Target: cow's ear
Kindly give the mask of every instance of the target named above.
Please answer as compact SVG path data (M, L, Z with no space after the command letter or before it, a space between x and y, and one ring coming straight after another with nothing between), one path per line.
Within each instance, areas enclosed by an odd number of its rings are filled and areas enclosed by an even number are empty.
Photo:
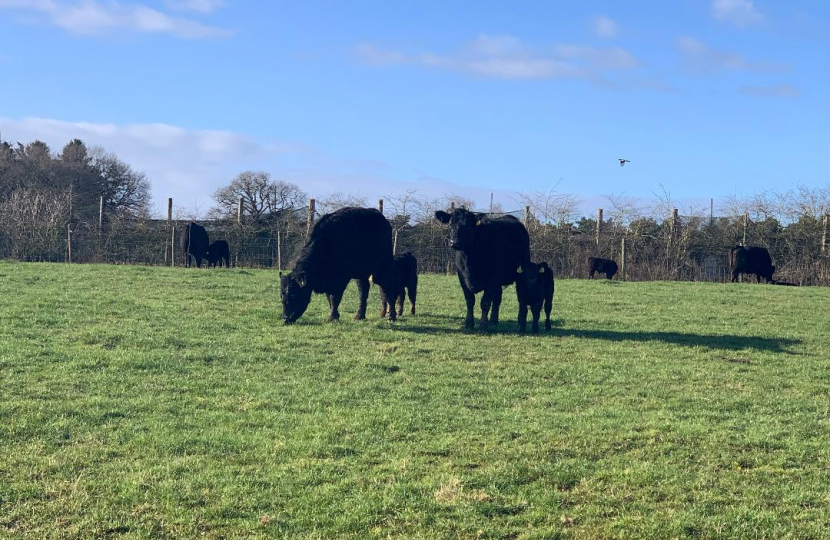
M299 273L296 278L296 280L300 287L303 288L305 287L307 283L305 273Z
M446 224L450 222L451 216L452 215L444 211L435 211L435 218L442 223Z
M476 216L476 225L478 226L482 224L482 221L485 216L486 218L486 214L480 213L478 213L474 216Z
M545 270L544 267L540 267L538 271L539 274L543 274Z
M520 265L516 270L517 274L519 274L523 273L523 269Z

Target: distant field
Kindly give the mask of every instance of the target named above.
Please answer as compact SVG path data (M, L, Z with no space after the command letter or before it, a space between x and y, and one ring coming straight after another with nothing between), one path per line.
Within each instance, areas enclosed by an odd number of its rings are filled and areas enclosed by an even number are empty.
M144 267L0 263L0 538L293 538L549 539L554 538L828 538L830 518L830 289L733 284L559 280L556 289L553 332L537 336L517 335L515 289L506 290L501 325L490 333L463 333L463 297L454 276L421 276L418 313L393 324L378 319L378 292L373 290L368 321L353 322L357 290L350 284L339 324L325 324L324 298L318 296L298 325L281 325L276 272L259 270L210 271Z

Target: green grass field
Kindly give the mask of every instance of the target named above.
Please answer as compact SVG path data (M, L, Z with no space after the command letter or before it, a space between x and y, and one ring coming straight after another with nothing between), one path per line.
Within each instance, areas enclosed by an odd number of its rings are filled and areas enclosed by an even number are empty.
M418 313L393 324L378 319L379 299L373 290L369 321L353 322L357 290L350 284L339 323L326 325L324 299L319 295L296 326L281 325L276 272L259 270L214 271L142 267L0 263L0 538L55 539L120 538L523 538L730 538L829 538L830 530L830 289L731 284L558 280L551 334L517 335L515 289L506 290L500 327L485 333L462 333L464 307L455 277L422 275Z

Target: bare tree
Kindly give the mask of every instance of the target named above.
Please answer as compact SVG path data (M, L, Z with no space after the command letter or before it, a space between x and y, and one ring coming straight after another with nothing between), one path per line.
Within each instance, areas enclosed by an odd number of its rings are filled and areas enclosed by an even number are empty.
M318 211L323 214L330 213L341 208L348 207L368 207L369 205L365 197L349 193L339 192L335 192L322 199L318 199L316 203Z
M213 197L217 205L209 212L212 217L230 217L236 215L240 197L242 200L243 214L257 218L267 214L275 214L287 210L299 208L305 204L307 196L298 186L292 183L280 181L272 181L270 174L263 171L244 171L236 176L229 185L215 191Z

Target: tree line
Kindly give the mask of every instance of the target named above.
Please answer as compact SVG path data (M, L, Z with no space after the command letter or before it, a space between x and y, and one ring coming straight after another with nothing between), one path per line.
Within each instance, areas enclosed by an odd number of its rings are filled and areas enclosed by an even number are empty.
M786 191L770 191L725 199L714 214L712 207L681 205L662 187L648 200L612 194L602 215L585 216L580 198L554 189L516 194L509 212L524 222L529 230L534 258L547 260L561 277L582 277L588 255L626 261L628 279L669 279L722 280L728 273L728 249L741 243L768 247L782 277L801 283L829 283L827 215L830 211L830 184L822 187L799 186ZM174 250L167 220L150 219L150 182L146 175L100 147L89 148L77 138L55 153L41 140L25 144L0 141L0 256L26 260L68 260L73 248L76 261L124 262L165 264ZM230 239L235 260L242 265L286 267L303 242L309 226L308 194L296 184L275 179L265 171L243 171L212 194L213 204L202 221L218 235ZM460 207L476 209L472 200L453 194L433 198L412 190L384 195L384 212L393 227L397 252L414 251L422 271L452 271L452 253L446 245L444 229L433 219L434 211ZM347 206L373 206L377 203L356 194L338 192L316 199L316 216ZM498 215L506 212L498 202L477 210ZM198 217L180 208L175 218Z

